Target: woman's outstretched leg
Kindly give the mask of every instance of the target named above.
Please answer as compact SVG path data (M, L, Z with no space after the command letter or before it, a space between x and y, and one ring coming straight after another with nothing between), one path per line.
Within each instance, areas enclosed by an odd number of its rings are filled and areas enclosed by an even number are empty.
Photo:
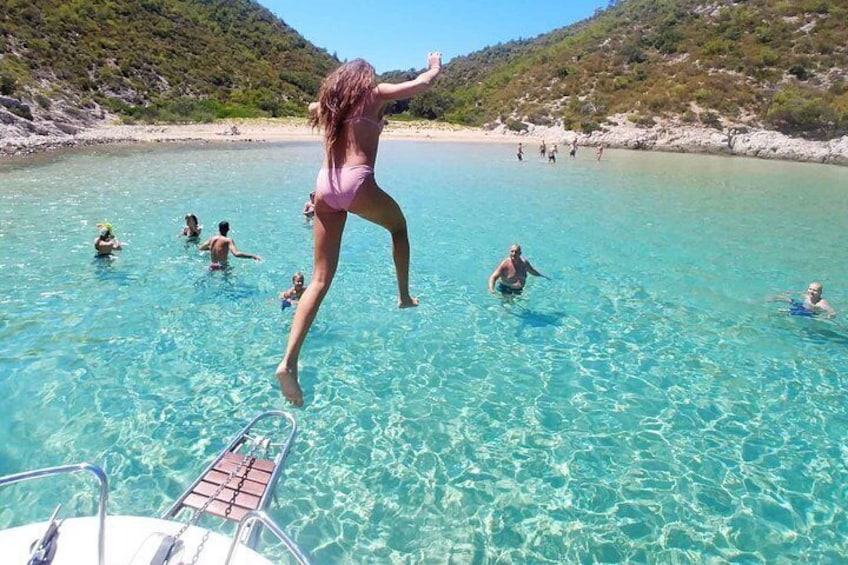
M401 209L395 200L385 192L373 180L365 184L360 190L350 207L350 211L367 220L383 227L390 232L392 239L392 249L397 278L398 292L398 307L403 308L418 306L418 299L411 296L409 290L409 278L410 248L406 221Z
M303 406L303 394L298 382L298 363L300 350L322 302L331 284L338 265L341 240L347 216L346 212L329 211L320 200L315 206L314 233L314 268L312 278L299 302L294 314L285 354L276 371L276 375L284 397L296 406Z
M405 221L402 229L391 231L392 242L393 260L395 265L399 295L398 308L414 307L418 305L418 299L410 296L409 289L409 276L410 248Z

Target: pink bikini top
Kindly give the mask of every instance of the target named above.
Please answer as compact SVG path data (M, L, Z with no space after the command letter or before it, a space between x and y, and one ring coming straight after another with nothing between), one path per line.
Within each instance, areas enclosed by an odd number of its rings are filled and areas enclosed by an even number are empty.
M381 132L384 126L384 122L382 121L379 122L365 116L359 115L344 120L344 123L349 123L364 122L374 126Z
M344 123L351 123L364 122L377 128L380 133L384 126L384 120L376 121L368 117L363 115L364 108L366 104L367 100L363 100L358 105L354 113L351 117L344 120Z

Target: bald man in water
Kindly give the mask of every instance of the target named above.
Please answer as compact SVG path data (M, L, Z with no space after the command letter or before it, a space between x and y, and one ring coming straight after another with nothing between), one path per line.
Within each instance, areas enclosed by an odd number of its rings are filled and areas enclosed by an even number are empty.
M815 315L821 313L826 313L827 317L831 318L835 317L836 312L822 296L823 290L823 285L819 282L811 282L806 290L803 302L792 299L790 299L791 306L789 312L795 315L805 315L800 312L810 313L807 315Z
M525 259L521 256L522 251L520 245L515 244L510 247L509 253L509 257L503 260L494 271L489 278L488 285L489 292L495 293L495 285L497 282L497 290L503 294L508 295L521 294L526 283L526 279L528 274L540 277L549 278L539 272L530 264L529 260Z

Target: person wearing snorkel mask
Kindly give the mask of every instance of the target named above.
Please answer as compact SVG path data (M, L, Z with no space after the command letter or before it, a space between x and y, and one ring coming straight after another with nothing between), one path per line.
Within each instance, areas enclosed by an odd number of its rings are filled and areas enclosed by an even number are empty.
M115 251L121 250L123 245L114 235L113 230L113 226L107 222L96 224L100 231L98 236L94 241L94 246L97 251L98 256L110 256Z

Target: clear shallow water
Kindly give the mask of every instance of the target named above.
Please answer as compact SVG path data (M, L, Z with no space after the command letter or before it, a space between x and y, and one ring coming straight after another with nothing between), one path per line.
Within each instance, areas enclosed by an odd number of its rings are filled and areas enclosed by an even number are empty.
M842 259L848 218L848 169L725 158L609 151L599 164L586 149L552 167L533 158L517 164L512 146L383 142L377 180L399 200L409 220L413 253L412 287L423 303L415 310L397 311L388 234L354 217L347 224L340 270L301 356L301 373L308 406L296 413L302 429L281 484L273 514L317 562L548 563L577 562L841 562L848 549L846 503L848 398L846 394L848 267ZM111 513L160 513L232 434L257 412L283 405L273 375L284 346L292 311L280 312L276 296L295 270L311 271L311 234L299 216L321 156L317 142L280 145L107 149L48 158L28 167L4 166L0 177L0 474L79 461L103 464L112 477ZM207 258L176 236L188 211L198 214L208 236L227 218L239 249L264 256L264 263L237 260L228 274L206 272ZM532 279L524 296L508 303L486 293L486 278L516 240L535 266L554 280ZM802 289L813 279L824 282L826 296L843 315L834 321L789 318L763 298L783 290ZM52 497L23 488L0 493L0 525L47 516L55 504ZM128 246L113 263L93 260L94 224L108 218ZM78 497L69 508L87 510L94 493Z

